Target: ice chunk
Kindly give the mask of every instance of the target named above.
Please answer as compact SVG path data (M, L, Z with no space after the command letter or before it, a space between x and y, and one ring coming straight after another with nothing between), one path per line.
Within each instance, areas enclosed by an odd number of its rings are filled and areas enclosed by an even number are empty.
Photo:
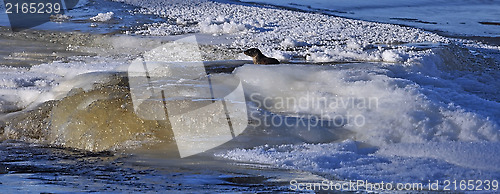
M109 12L105 13L99 13L99 14L95 16L90 18L90 20L94 21L95 22L105 22L111 20L114 14L113 12Z

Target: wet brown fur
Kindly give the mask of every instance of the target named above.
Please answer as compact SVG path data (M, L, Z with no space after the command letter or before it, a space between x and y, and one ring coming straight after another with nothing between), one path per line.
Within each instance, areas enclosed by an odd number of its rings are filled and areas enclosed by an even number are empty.
M244 54L253 58L253 63L256 64L278 64L280 63L277 59L273 58L266 57L266 56L262 54L260 50L256 48L252 48L245 51L244 50Z

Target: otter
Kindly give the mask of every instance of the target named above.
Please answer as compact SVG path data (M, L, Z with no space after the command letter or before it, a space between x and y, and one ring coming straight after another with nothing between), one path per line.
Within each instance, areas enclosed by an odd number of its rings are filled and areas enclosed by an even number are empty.
M273 58L266 57L266 56L262 54L260 50L256 48L252 48L245 51L244 50L244 54L253 58L253 63L256 64L278 64L280 63L277 59Z

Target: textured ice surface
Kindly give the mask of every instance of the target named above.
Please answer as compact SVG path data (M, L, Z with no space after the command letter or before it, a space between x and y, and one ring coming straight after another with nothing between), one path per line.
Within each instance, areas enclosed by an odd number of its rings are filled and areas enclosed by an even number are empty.
M113 12L108 12L106 13L99 13L99 14L95 16L90 18L90 20L97 22L105 22L111 20L114 14Z
M381 24L328 16L319 14L307 13L271 8L256 7L205 1L139 1L125 0L123 1L146 9L142 12L157 14L167 18L173 22L159 23L152 25L145 25L146 29L137 31L138 34L167 35L192 32L206 33L215 35L230 34L228 38L231 42L225 47L242 49L252 47L258 48L268 55L280 59L292 59L296 58L322 62L331 61L361 60L366 61L383 61L382 53L386 50L398 48L397 44L412 42L417 43L440 42L445 43L450 42L446 38L417 29L387 24ZM390 56L386 55L385 60L394 61Z
M206 1L125 0L123 1L143 8L141 12L154 14L164 17L164 22L144 25L139 29L128 33L159 36L193 33L203 34L207 43L211 36L217 39L213 52L225 59L249 59L243 55L232 55L224 52L241 52L244 48L257 47L267 55L282 60L283 64L271 66L247 65L238 68L232 73L241 79L248 99L253 94L259 94L250 105L260 103L267 107L258 107L253 111L292 118L302 115L319 115L325 117L361 115L365 118L363 125L352 124L352 120L338 127L316 127L311 129L296 127L257 127L258 135L249 137L249 144L242 143L240 148L220 151L216 156L246 163L261 163L283 168L297 169L322 174L329 178L344 179L365 179L371 181L402 181L426 183L430 180L457 179L498 179L498 150L500 113L498 57L499 47L480 44L470 41L454 40L415 28L340 18L319 14L299 12L266 7L230 4ZM74 44L68 49L81 49L96 53L96 57L76 57L66 61L56 61L27 68L11 67L1 67L0 80L0 108L2 112L10 112L62 97L76 87L86 90L105 78L94 72L124 71L129 64L127 60L135 58L138 53L157 46L154 41L144 41L140 37L115 36L98 39L106 43L86 48ZM310 99L348 100L346 106L323 107L294 104L283 106L278 99L287 98L299 99L306 96ZM360 106L359 100L377 98L376 106ZM286 143L276 145L267 135L277 133ZM269 145L247 146L263 141L269 141ZM333 62L350 62L341 65ZM314 104L306 99L303 103Z
M325 173L333 176L337 179L358 180L366 180L370 182L419 183L426 185L430 182L449 180L463 180L467 179L484 180L496 180L500 179L498 166L499 158L493 154L499 147L499 143L462 143L458 142L450 143L402 144L396 144L378 151L368 148L361 148L354 142L349 140L340 143L287 145L271 146L264 145L251 149L235 149L218 156L238 161L268 164L284 168L305 170L323 174Z
M356 1L346 0L310 0L306 1L294 0L243 0L243 2L255 2L276 5L310 11L314 11L346 17L379 22L408 25L429 30L433 30L447 34L473 36L500 36L500 26L491 24L489 26L486 22L498 23L500 5L500 1L495 0L491 1L481 1L459 0L453 1L437 0L360 0Z

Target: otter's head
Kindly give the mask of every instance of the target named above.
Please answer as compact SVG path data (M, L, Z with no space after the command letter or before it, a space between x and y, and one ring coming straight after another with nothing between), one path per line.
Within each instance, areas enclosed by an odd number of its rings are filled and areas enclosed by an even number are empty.
M245 51L244 50L244 54L251 57L255 57L259 55L260 54L261 54L260 50L256 48L253 48L249 49Z

